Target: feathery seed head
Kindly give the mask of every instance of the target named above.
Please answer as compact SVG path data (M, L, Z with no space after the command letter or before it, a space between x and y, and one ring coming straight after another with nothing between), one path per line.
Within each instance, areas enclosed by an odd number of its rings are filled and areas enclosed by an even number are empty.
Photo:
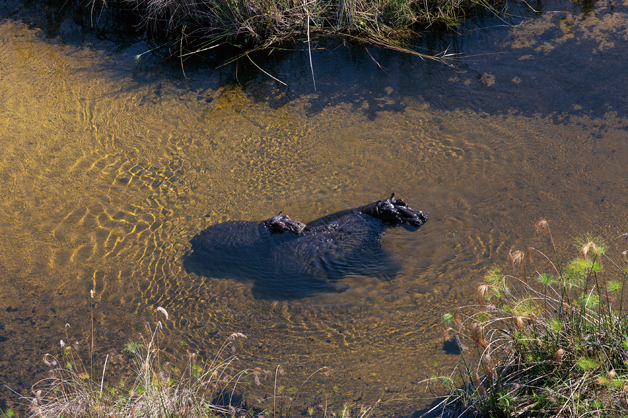
M483 327L477 324L474 324L471 329L470 332L470 336L473 341L480 347L485 350L489 347L489 345L484 338L483 333Z
M486 376L490 379L494 381L497 377L495 366L493 364L491 357L489 353L486 353L483 357L481 361L482 362L482 366Z
M478 373L477 372L473 372L472 377L474 383L481 397L485 397L487 396L487 392L483 384L482 383Z
M169 319L169 315L165 308L164 308L160 306L160 307L157 308L157 312L159 312L163 313L167 321Z
M43 362L49 367L54 367L58 365L58 363L54 357L51 354L47 353L43 356Z
M454 321L458 327L461 327L462 325L462 321L460 317L460 307L459 307L454 310L453 317Z
M523 252L519 250L515 250L509 254L511 265L511 267L514 271L516 266L520 265L524 260L525 256Z
M592 250L599 256L604 254L608 251L608 246L603 238L600 236L593 235L589 233L586 233L574 239L574 244L576 248L584 253L584 248L587 247L587 253Z
M445 341L452 341L455 337L455 331L453 328L449 327L444 332L444 337Z
M587 259L588 254L591 250L592 251L599 257L599 253L596 245L594 241L590 241L588 242L582 246L581 251L583 258L583 259Z
M483 284L479 286L478 287L476 291L476 298L479 305L484 309L486 305L485 298L486 295L489 289L489 287L487 284Z
M549 225L547 220L543 219L542 219L538 221L534 224L537 233L541 233L549 230Z

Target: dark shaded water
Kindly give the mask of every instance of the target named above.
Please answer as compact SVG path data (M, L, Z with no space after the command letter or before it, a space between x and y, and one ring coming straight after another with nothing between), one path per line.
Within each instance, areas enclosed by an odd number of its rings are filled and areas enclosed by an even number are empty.
M45 369L41 356L57 349L60 339L75 339L87 346L89 290L95 290L97 362L144 330L144 321L157 322L156 308L161 305L170 313L165 332L171 344L210 356L231 332L243 332L248 338L238 350L245 366L273 369L282 363L285 387L301 383L314 370L327 365L333 374L311 380L300 398L305 406L327 401L337 409L345 403L370 405L381 398L377 416L410 415L428 405L426 387L418 383L433 372L448 373L460 358L444 347L439 316L470 300L487 267L505 263L509 251L529 245L548 249L545 239L534 234L533 223L541 217L549 219L560 247L569 248L572 237L584 232L598 233L611 241L626 229L627 92L628 2L619 3L549 3L535 5L539 13L522 6L504 21L489 17L468 23L458 35L425 35L418 45L456 53L449 66L368 46L345 46L326 43L312 52L317 91L313 88L307 50L253 56L256 63L289 86L278 84L247 62L215 70L212 63L185 62L186 75L148 54L139 62L134 58L151 47L143 42L128 44L90 36L52 37L8 12L0 22L0 180L0 364L1 382L25 394ZM193 236L209 226L225 221L264 220L281 210L302 222L389 196L393 191L414 208L429 212L432 219L417 232L391 228L382 238L382 247L401 268L392 282L367 275L349 275L340 282L348 289L285 302L253 298L251 282L191 275L182 266ZM16 400L3 386L2 400Z

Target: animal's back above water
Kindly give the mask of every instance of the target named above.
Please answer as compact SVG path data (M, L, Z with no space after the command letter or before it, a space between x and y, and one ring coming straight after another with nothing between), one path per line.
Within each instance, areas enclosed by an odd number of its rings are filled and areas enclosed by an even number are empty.
M393 195L390 199L354 209L343 211L314 220L306 226L281 214L264 221L231 221L214 225L204 230L191 240L192 252L186 257L185 266L187 270L203 276L241 280L255 282L252 291L256 298L285 299L305 297L321 292L344 290L337 282L348 274L368 275L388 279L394 278L401 266L381 246L380 236L388 224L372 214L363 213L360 209L377 204L393 207L390 202L400 202L399 207L408 211L415 229L418 214L422 216L419 226L428 219L421 211L413 211Z
M267 270L268 259L273 248L291 239L297 239L295 235L271 233L265 226L263 222L255 221L229 221L214 225L202 231L191 240L194 261L199 262L204 266L203 275L222 278L250 279L249 275L254 275Z

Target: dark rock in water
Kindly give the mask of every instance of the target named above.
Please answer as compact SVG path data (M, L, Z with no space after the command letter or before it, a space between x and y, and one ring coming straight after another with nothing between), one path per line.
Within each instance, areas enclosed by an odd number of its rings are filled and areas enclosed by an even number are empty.
M338 212L315 220L305 225L281 213L265 221L230 221L211 226L191 239L192 249L183 262L186 270L202 276L250 281L255 282L252 291L255 298L274 299L292 299L304 297L327 291L341 291L345 289L338 281L348 274L368 275L390 280L395 277L401 267L381 246L380 237L387 227L400 225L409 230L416 230L429 219L428 215L410 208L393 194L390 198L359 207Z

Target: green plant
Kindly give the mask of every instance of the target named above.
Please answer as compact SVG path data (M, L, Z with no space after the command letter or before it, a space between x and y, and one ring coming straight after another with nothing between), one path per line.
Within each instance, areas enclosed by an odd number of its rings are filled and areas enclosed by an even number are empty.
M15 414L14 410L10 408L5 411L7 412L0 410L0 417L3 418L13 418Z
M536 230L549 233L555 260L531 247L526 253L519 251L510 253L512 275L505 275L495 268L488 272L476 295L478 304L457 309L454 314L444 316L448 338L456 338L462 350L462 363L449 378L431 378L450 392L439 405L459 416L467 414L489 417L514 416L556 416L565 417L588 416L628 416L628 317L623 310L623 291L627 276L625 271L607 255L609 247L600 237L585 235L576 239L579 255L567 263L563 272L548 222L539 221ZM540 262L552 270L553 275L536 273L537 269L532 267L532 253L540 255ZM476 357L471 353L464 353L464 339L471 340L476 348ZM602 261L611 263L613 269L603 269Z
M129 342L125 344L122 351L125 352L132 354L138 353L140 349L143 348L143 344L141 342L135 341L129 341Z

